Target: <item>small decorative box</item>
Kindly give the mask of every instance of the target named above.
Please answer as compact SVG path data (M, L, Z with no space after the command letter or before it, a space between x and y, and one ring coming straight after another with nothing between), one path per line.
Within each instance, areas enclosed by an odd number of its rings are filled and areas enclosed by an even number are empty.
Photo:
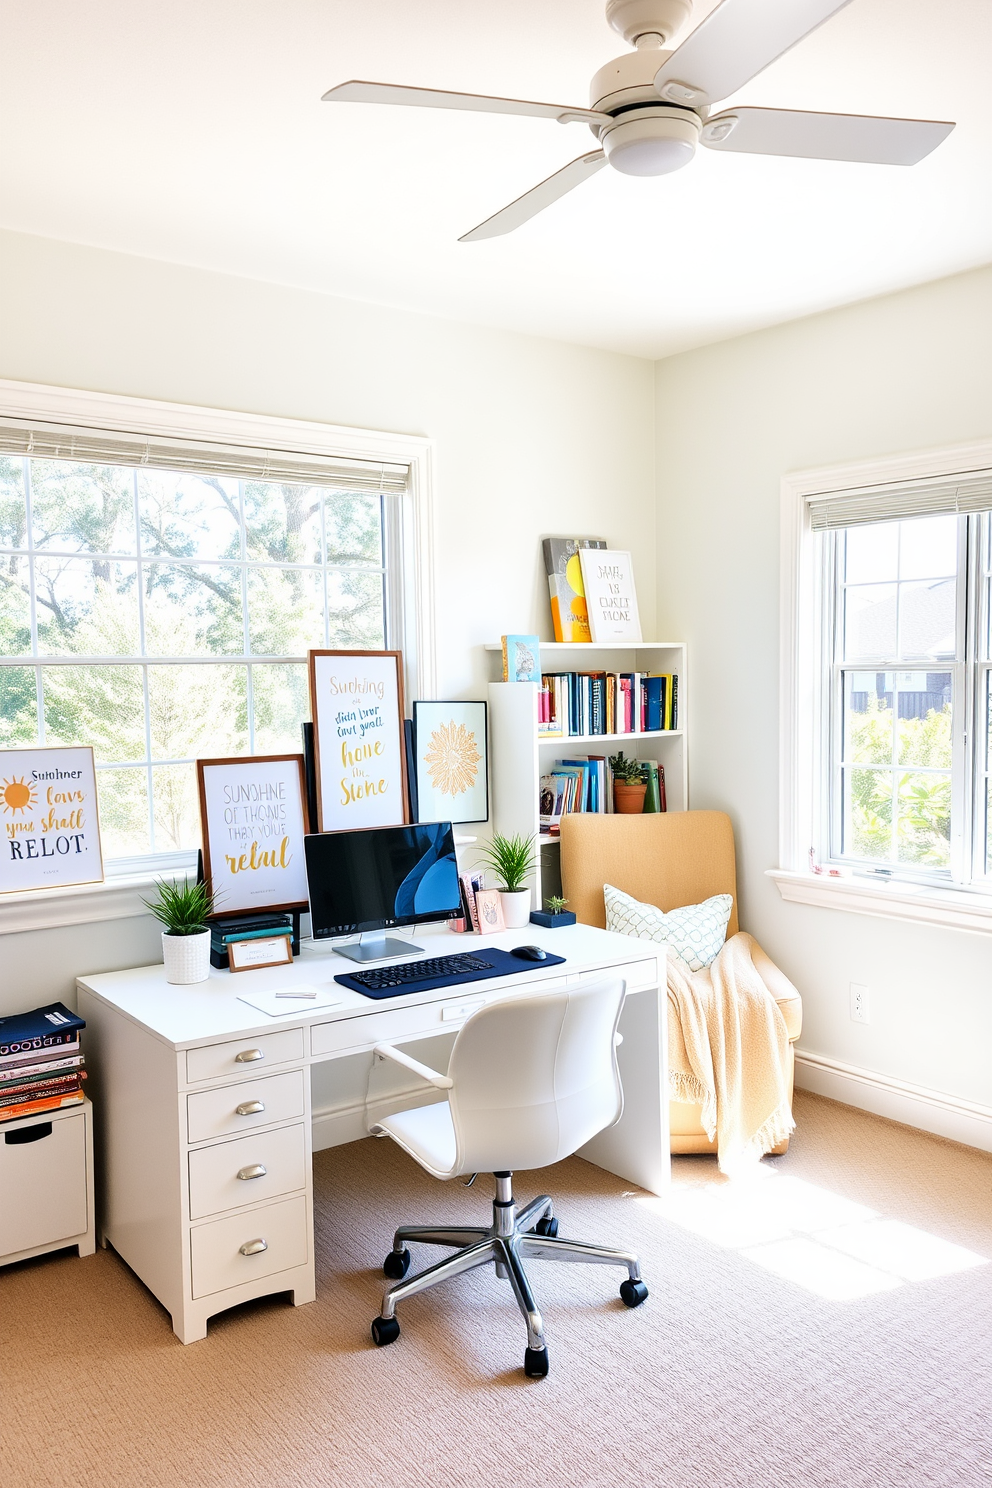
M535 910L530 913L530 921L544 928L553 929L575 924L576 916L574 912L568 911L563 911L557 914Z

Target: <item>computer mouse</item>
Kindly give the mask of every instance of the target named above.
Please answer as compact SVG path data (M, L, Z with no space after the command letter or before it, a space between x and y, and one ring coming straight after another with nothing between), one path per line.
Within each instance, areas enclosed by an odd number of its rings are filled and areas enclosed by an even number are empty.
M537 945L523 945L511 949L511 954L522 959L537 962L547 959L547 952L541 947Z

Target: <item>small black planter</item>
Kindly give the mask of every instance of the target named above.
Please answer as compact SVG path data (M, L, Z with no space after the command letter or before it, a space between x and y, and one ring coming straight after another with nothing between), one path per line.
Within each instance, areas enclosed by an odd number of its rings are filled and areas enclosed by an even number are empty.
M554 914L542 911L532 911L530 915L530 921L544 928L553 929L575 924L576 916L574 912L566 911Z

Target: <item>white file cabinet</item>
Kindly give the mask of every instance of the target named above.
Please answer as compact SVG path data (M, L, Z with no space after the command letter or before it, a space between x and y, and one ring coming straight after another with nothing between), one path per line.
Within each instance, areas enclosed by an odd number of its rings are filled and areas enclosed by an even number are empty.
M0 1266L73 1245L82 1257L95 1251L92 1108L88 1100L79 1105L0 1123Z

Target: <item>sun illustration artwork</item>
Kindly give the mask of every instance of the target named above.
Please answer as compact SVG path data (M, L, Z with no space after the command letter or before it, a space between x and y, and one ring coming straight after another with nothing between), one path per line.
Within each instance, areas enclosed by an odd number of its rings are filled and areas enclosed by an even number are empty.
M432 733L425 761L432 784L442 794L454 797L466 791L476 783L481 755L477 747L474 733L459 722L444 723Z
M13 778L4 781L0 790L0 796L5 810L13 814L35 808L37 799L33 785L24 779Z

